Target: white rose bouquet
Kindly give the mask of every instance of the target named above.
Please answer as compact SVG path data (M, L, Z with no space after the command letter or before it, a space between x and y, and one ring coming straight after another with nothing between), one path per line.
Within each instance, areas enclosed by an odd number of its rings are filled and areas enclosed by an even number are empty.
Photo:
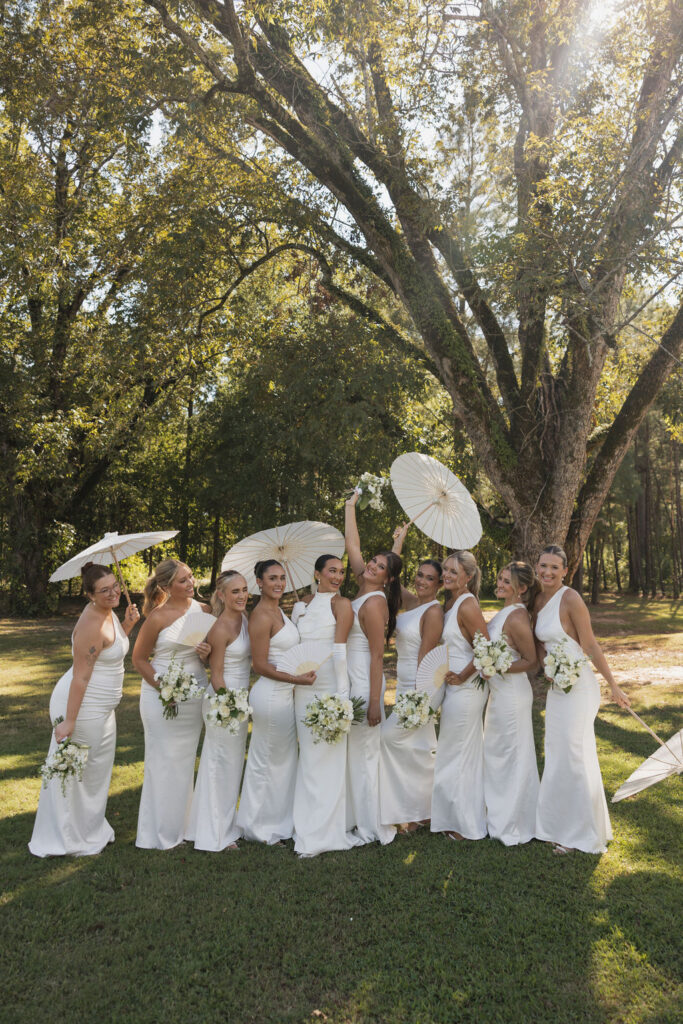
M315 697L307 706L303 722L313 733L315 743L324 742L331 744L339 742L348 731L353 723L362 721L365 713L365 705L361 698L345 698L337 694L323 694Z
M515 658L502 635L498 640L487 640L481 632L477 631L474 636L473 649L474 654L473 663L479 674L476 680L476 685L482 688L487 684L487 678L493 675L506 673Z
M570 654L565 640L560 640L544 658L544 673L547 681L552 688L568 693L579 679L583 665L588 663L589 659L583 655L577 656Z
M163 716L167 719L172 719L178 716L178 705L190 699L201 698L204 694L204 689L198 682L195 676L185 671L182 666L176 663L174 654L168 668L159 678L159 697L163 706Z
M40 770L44 785L54 778L58 778L61 784L62 794L66 796L66 784L70 778L75 777L78 781L82 781L83 771L88 758L89 746L78 743L69 737L59 743L53 754L49 755ZM53 722L53 728L64 720L61 715Z
M432 718L436 717L436 713L431 706L428 693L415 691L401 694L396 699L393 715L395 716L398 727L405 729L413 729L426 725Z
M209 701L209 710L206 716L207 725L224 728L232 735L236 735L239 731L241 724L248 719L252 711L248 701L248 692L247 688L231 689L223 687L214 692L210 687L205 699Z
M349 498L356 490L361 494L357 504L359 509L363 510L369 507L376 511L380 511L384 508L383 493L385 489L390 482L389 478L375 475L367 472L361 476L355 489L351 489L348 493Z

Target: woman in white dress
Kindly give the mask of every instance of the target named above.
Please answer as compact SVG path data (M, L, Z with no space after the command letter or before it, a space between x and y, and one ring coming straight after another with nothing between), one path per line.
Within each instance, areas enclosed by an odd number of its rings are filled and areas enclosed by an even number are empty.
M186 838L194 842L196 849L214 852L237 849L237 840L241 834L236 822L237 804L244 765L248 721L241 722L236 735L221 726L208 723L205 718L210 708L208 699L202 702L205 725L205 734ZM211 647L209 662L211 674L211 688L207 690L207 696L224 688L234 690L249 689L251 658L247 618L245 612L249 595L247 583L243 576L233 569L219 574L210 606L217 619L206 638Z
M254 571L261 596L249 619L249 631L254 671L260 674L250 693L250 703L253 709L252 730L237 819L237 824L245 839L272 845L292 837L294 793L297 769L297 733L294 708L294 687L299 686L309 689L317 676L312 672L297 676L277 670L278 657L300 642L298 631L278 605L287 587L285 570L276 560L266 560L256 564Z
M346 829L346 772L347 736L336 743L315 742L312 732L303 722L307 706L313 698L319 695L338 694L346 699L350 695L346 663L346 642L354 618L350 601L338 593L344 578L344 567L340 558L329 554L320 556L316 561L314 571L317 588L316 593L295 606L297 628L302 642L313 641L329 648L329 656L316 672L316 680L311 687L296 687L294 693L296 725L299 744L299 759L296 779L293 812L295 851L301 856L314 856L325 851L350 849L361 842Z
M165 719L159 691L163 675L173 661L205 687L208 681L202 660L210 654L210 646L204 642L194 648L178 643L173 638L183 625L178 621L192 612L211 610L194 599L195 581L189 566L170 557L159 564L145 586L143 612L147 617L140 630L133 653L133 665L142 677L140 708L145 740L144 776L139 810L136 846L148 849L171 849L185 840L191 804L197 748L202 728L202 699L190 699L179 704L176 718Z
M457 550L443 562L443 585L448 594L445 609L443 641L448 647L451 670L445 675L446 689L441 708L440 730L435 764L431 832L445 832L450 839L481 839L487 835L483 777L483 713L488 695L488 687L480 688L475 681L477 673L474 668L472 642L477 631L489 637L478 599L481 574L474 557L469 551Z
M114 612L120 601L120 587L109 567L88 563L81 571L84 589L89 601L79 618L72 636L73 665L60 679L52 692L49 709L51 722L63 718L54 728L48 755L54 754L59 742L68 738L90 747L82 780L70 779L63 795L59 778L54 778L42 786L29 851L39 857L70 855L80 856L97 854L109 843L114 841L114 832L105 815L116 744L115 709L121 700L124 672L124 657L128 650L128 635L139 617L137 607L129 606L126 611L123 627Z
M437 742L434 722L414 729L399 728L393 713L383 724L381 730L380 781L381 820L385 824L397 824L401 832L411 832L429 823ZM396 619L397 679L396 696L415 691L417 670L424 656L440 643L444 619L442 607L436 598L442 582L442 567L436 560L426 559L418 565L413 592L402 586L401 592L403 612ZM400 555L406 526L395 532L394 552Z
M396 833L394 826L382 824L379 791L379 771L381 732L377 727L384 721L384 689L383 660L385 641L393 632L400 603L400 573L403 565L400 557L392 552L379 552L366 563L362 556L354 508L360 495L356 492L346 503L345 521L346 545L350 565L359 583L357 597L351 602L354 618L347 642L349 679L351 696L361 698L367 705L366 721L352 725L348 741L347 773L348 793L347 827L355 827L356 833L364 843L378 841L383 844L391 843Z
M536 838L553 843L557 853L565 853L572 849L595 854L603 853L612 834L598 759L594 731L594 721L600 705L600 687L591 666L585 663L577 683L567 692L551 687L548 692L545 717L545 760L536 813ZM612 699L621 707L629 707L630 701L617 685L592 630L589 612L580 595L563 584L568 565L564 551L554 544L543 549L536 569L543 589L535 604L536 617L535 632L541 647L539 651L541 659L563 641L571 657L588 655L610 686Z
M540 585L531 566L521 561L513 561L498 573L496 596L504 600L504 607L488 623L489 637L493 640L504 639L514 658L507 672L491 676L488 680L490 696L485 715L484 734L484 790L488 835L508 846L526 843L535 836L535 821L539 782L532 723L532 692L527 673L536 671L538 664L530 616Z

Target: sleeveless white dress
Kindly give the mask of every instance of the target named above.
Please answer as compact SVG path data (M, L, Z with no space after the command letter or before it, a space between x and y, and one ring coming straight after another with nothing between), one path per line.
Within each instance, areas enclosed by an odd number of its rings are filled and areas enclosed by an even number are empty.
M293 834L293 804L297 765L297 740L294 707L294 684L283 683L261 675L250 691L250 703L253 709L251 737L237 819L237 824L245 839L271 844L291 838ZM268 661L276 666L279 656L299 642L299 633L282 611L283 627L270 640Z
M607 841L613 838L595 742L594 721L600 706L600 687L591 666L587 664L582 667L580 678L568 693L552 688L548 691L545 718L545 762L536 811L536 838L590 853L605 853ZM535 633L550 653L560 641L565 640L568 652L574 656L583 656L582 647L563 630L560 618L561 600L568 588L563 586L538 613Z
M531 716L533 695L526 673L517 672L491 676L489 682L490 696L485 715L484 734L484 789L488 834L508 846L525 843L534 838L539 781ZM508 606L499 611L487 625L491 640L497 640L503 635L506 620L515 609L524 608L522 604ZM520 655L508 644L516 661Z
M405 729L398 727L393 712L381 726L380 791L381 821L384 825L422 821L430 818L434 771L437 742L434 721L415 729ZM440 603L435 600L418 606L399 615L396 626L397 676L396 696L415 691L419 649L421 644L420 623L427 609Z
M323 742L314 743L312 731L303 724L307 706L316 695L336 694L337 683L332 656L317 669L317 678L313 686L294 686L296 725L299 743L299 757L295 789L293 814L295 850L300 856L313 856L329 850L345 850L360 844L360 840L346 829L346 772L347 738L343 737L339 742L331 745ZM336 630L336 621L332 608L333 593L322 593L318 591L296 624L302 641L314 641L326 644L331 655Z
M483 713L488 695L488 686L481 689L474 682L476 672L461 685L446 686L441 709L440 730L435 765L431 826L431 832L454 831L469 839L481 839L487 835L483 775ZM445 615L443 641L449 647L449 663L453 671L461 671L470 661L473 654L472 647L462 634L458 624L458 610L463 602L469 599L476 600L469 592L459 596Z
M363 722L353 724L349 733L347 755L347 828L355 828L357 835L363 843L378 841L384 845L392 841L396 832L395 828L380 823L379 770L381 735L381 724L372 728L365 718ZM367 708L370 697L370 666L371 658L369 644L358 618L359 610L368 599L378 597L386 601L383 591L373 591L355 599L351 602L355 617L347 641L347 666L350 683L350 695L364 700ZM384 722L384 711L383 700L385 681L383 676L380 704L382 718Z
M202 699L191 699L179 704L177 718L165 719L158 691L143 679L140 696L140 713L143 725L145 741L144 775L138 819L136 847L150 849L170 849L184 841L191 806L197 748L202 728ZM151 660L155 672L161 675L167 670L173 658L203 686L209 685L205 669L194 648L177 643L165 637L169 628L178 628L176 619L171 625L159 632ZM181 618L202 608L193 598L190 608Z
M186 838L194 843L196 849L217 852L223 850L237 840L241 834L236 822L237 804L244 765L248 721L242 722L236 735L219 726L207 724L206 715L211 708L206 698L201 704L206 728ZM251 660L247 618L243 614L240 634L225 648L223 677L227 689L236 690L249 687ZM207 698L215 693L210 685L207 689Z
M116 729L115 710L121 700L124 674L124 659L129 647L129 641L116 615L112 612L115 635L113 644L101 652L95 663L77 717L72 737L75 742L89 745L90 749L81 781L70 779L66 785L66 795L62 794L60 779L55 778L42 787L29 851L39 857L66 855L84 856L98 853L114 840L114 832L105 815L116 745ZM51 696L49 710L52 723L58 716L65 717L73 672L73 665L57 682ZM53 731L49 752L50 756L58 747Z

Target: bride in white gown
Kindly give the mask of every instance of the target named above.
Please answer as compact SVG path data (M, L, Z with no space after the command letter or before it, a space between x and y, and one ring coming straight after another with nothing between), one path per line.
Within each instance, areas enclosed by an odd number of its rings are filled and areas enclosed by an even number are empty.
M294 685L309 689L315 681L315 672L294 676L276 669L277 658L299 642L299 632L278 605L287 587L285 569L273 559L257 563L254 569L261 596L249 619L249 629L253 667L259 676L250 693L250 703L253 709L252 730L237 819L237 824L245 839L272 845L292 837L294 793L297 769L297 733L294 708Z
M60 679L52 692L49 709L51 723L61 716L64 720L55 726L48 755L55 753L59 742L71 737L75 742L90 746L82 780L70 779L63 794L60 779L54 778L42 786L29 851L39 857L66 855L82 856L96 854L114 840L114 832L105 815L116 744L115 709L121 700L124 674L124 659L128 649L128 635L139 617L137 607L128 606L122 627L113 609L119 605L120 587L109 567L88 563L82 570L83 587L89 601L78 620L72 636L73 665Z
M211 610L194 599L195 582L191 570L182 562L169 558L159 564L145 586L145 601L143 612L148 616L139 633L133 653L133 664L142 677L140 711L145 737L144 777L139 810L136 847L152 849L170 849L184 841L191 805L197 747L202 727L202 699L191 699L179 704L177 717L165 719L159 695L160 679L173 660L205 687L208 681L201 657L207 658L211 647L204 642L193 648L175 642L168 634L169 629L190 612Z
M600 687L590 664L584 664L577 683L567 692L551 687L547 695L545 722L545 761L536 814L536 838L553 843L558 853L565 853L570 849L597 854L604 852L612 834L598 759L594 731L594 721L600 705ZM629 700L617 685L593 632L588 611L580 595L574 590L563 585L567 569L567 559L563 549L551 544L540 554L537 571L544 592L536 600L536 637L542 646L541 657L564 641L571 656L588 655L610 685L612 699L621 707L629 706Z
M299 744L299 756L294 799L294 827L295 851L301 856L313 856L326 851L348 849L362 841L346 829L346 774L347 736L335 743L315 742L312 732L303 722L308 703L317 695L338 694L343 697L350 696L346 662L346 641L353 622L353 611L349 600L339 595L338 591L344 579L344 568L342 560L332 555L321 555L315 563L316 594L295 606L293 615L302 641L315 641L329 647L329 657L316 672L316 680L312 687L297 687L294 694L296 722Z
M237 848L236 841L241 834L236 822L237 804L244 765L248 721L241 722L236 735L219 725L207 723L206 716L210 709L209 700L203 700L203 713L206 729L186 838L194 843L197 850L214 851ZM207 696L223 688L237 690L249 687L251 657L247 619L245 612L249 594L246 579L236 571L229 570L219 575L211 602L212 609L217 619L206 638L211 647L209 663L211 674L211 689L207 690Z

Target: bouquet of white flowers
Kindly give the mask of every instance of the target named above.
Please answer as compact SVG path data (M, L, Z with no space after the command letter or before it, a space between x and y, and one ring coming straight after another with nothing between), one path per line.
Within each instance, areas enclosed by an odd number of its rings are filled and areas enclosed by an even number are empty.
M481 632L477 631L474 636L473 649L474 654L473 663L479 674L476 680L476 685L482 688L487 684L487 677L497 674L503 674L508 670L514 659L513 654L502 635L498 640L487 640Z
M553 650L544 657L544 674L550 686L566 693L570 692L571 688L579 679L583 665L587 664L589 659L583 655L575 656L569 653L565 639L553 645Z
M53 754L49 755L40 770L44 785L53 778L59 778L63 795L66 795L66 785L69 778L74 777L82 781L83 771L88 758L89 746L84 744L80 744L69 737L59 743ZM60 715L53 724L53 728L64 720Z
M390 482L389 478L375 475L367 472L361 476L355 489L351 489L348 493L348 498L357 490L360 495L358 502L358 509L365 510L368 506L377 511L381 511L384 506L383 497L383 491Z
M432 709L428 693L415 691L401 694L396 699L393 715L396 716L397 726L404 729L414 729L427 724L432 718L436 717L436 712Z
M337 694L318 695L307 705L305 717L302 721L313 733L315 743L324 742L331 744L337 743L347 733L354 722L362 721L365 713L365 705L361 698L344 698Z
M232 735L236 735L239 731L241 723L247 720L252 711L248 701L248 692L247 688L229 689L221 687L217 692L210 687L206 694L210 708L206 716L207 725L225 728Z
M204 694L204 688L198 682L195 676L185 671L182 666L176 663L174 654L168 668L159 679L159 698L162 702L164 718L171 719L178 716L178 704L190 699L201 698Z

